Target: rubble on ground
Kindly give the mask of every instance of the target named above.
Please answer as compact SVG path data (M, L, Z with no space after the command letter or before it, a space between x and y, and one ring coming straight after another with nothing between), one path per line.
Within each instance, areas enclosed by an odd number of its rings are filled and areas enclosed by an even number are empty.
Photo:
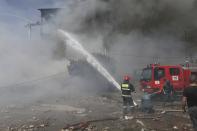
M163 107L161 102L155 100L154 107L155 112L151 113L145 113L140 111L138 106L135 108L132 114L128 115L127 119L124 118L122 114L122 100L120 96L119 92L115 92L109 93L82 95L75 97L71 97L67 95L64 95L60 97L56 97L44 98L38 102L34 102L26 105L20 106L17 105L0 107L0 131L44 131L42 130L50 131L90 131L153 131L176 131L174 130L192 131L192 126L188 115L182 112L180 102L174 102L172 106Z

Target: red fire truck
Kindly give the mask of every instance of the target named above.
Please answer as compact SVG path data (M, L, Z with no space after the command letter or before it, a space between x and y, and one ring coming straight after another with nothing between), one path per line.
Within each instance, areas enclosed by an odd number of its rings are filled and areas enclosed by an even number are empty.
M189 86L190 82L190 76L193 75L197 76L197 66L192 66L188 64L184 65L164 65L156 64L152 64L143 69L141 76L140 81L141 90L145 92L152 93L157 92L159 93L157 94L162 93L162 89L164 84L164 79L168 79L173 85L175 91L179 92L183 90L185 88Z

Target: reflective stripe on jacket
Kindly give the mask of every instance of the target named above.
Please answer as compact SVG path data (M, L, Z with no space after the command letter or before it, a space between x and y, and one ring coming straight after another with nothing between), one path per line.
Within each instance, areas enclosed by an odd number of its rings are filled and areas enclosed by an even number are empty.
M122 83L121 86L122 96L127 97L131 97L131 90L130 83Z
M129 84L122 84L121 87L124 88L129 88Z

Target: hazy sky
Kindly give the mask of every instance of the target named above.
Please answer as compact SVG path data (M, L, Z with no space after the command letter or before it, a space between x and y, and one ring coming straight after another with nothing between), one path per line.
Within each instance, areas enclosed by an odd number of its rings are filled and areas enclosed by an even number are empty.
M23 9L34 9L39 8L45 6L49 6L49 7L53 5L58 2L64 1L66 0L1 0L1 1L0 3L4 5L10 6L14 8Z
M2 31L2 27L3 28L7 30L11 30L16 33L20 31L20 34L27 34L27 28L24 26L27 25L31 20L31 23L36 23L34 22L40 21L40 12L36 9L42 8L46 8L61 7L62 4L60 3L70 0L0 0L0 28ZM34 29L33 31L39 30L39 27L34 27ZM35 34L34 32L33 34Z
M11 15L12 14L24 17L30 19L38 19L40 14L38 13L40 12L36 10L39 8L57 7L58 7L62 4L59 4L64 1L64 2L68 0L0 0L0 22L5 21L7 19L12 19L12 21L18 21L16 17L15 18L12 16ZM10 15L6 15L9 14L11 14Z

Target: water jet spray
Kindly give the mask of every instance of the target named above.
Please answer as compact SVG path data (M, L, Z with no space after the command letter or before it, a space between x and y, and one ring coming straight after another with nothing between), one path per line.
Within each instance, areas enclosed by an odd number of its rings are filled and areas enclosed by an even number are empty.
M98 60L83 47L81 43L80 43L75 39L74 39L72 35L65 31L61 29L58 29L58 33L60 33L60 35L64 36L67 46L68 45L74 49L78 51L84 55L86 59L86 61L90 64L100 73L111 83L119 90L121 90L121 88L119 84L107 70L100 64ZM133 100L135 106L137 105Z

